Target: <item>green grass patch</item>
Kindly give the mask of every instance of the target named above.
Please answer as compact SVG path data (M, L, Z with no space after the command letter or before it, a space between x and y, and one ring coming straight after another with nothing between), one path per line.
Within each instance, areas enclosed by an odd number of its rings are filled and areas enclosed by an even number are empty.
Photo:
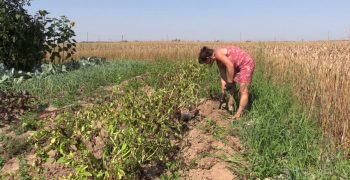
M321 179L342 178L346 179L350 177L350 160L340 154L344 151L340 150L336 152L330 150L330 143L324 138L316 120L309 120L303 108L293 96L289 87L285 86L281 87L273 84L268 78L263 77L263 73L257 68L250 91L252 100L249 112L238 124L233 124L241 138L248 148L247 156L250 162L253 176L263 178L267 177L295 179Z
M145 62L137 61L114 61L101 65L60 74L49 76L41 79L35 78L26 81L20 84L14 85L13 89L17 91L20 90L24 90L28 91L33 95L39 97L41 104L52 104L60 107L68 104L72 104L78 100L92 95L95 90L101 87L119 83L127 79L143 73L146 71L147 64Z
M0 157L0 167L1 169L4 165L6 161L1 155Z
M215 137L214 138L225 143L227 143L225 138L229 133L227 129L218 125L215 121L209 118L204 119L206 122L205 126L203 128L204 132L210 134L211 134Z

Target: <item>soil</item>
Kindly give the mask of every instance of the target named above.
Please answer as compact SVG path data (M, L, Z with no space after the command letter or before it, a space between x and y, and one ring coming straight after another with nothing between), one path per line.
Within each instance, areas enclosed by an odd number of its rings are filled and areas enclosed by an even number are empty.
M6 164L2 167L1 172L2 173L11 173L16 172L19 168L20 160L17 158L15 157L6 162Z
M207 179L220 180L241 179L232 169L232 164L226 159L231 157L243 150L243 148L238 138L230 135L223 135L226 136L222 139L217 138L214 134L207 131L205 127L209 128L206 120L209 119L216 123L217 126L227 130L231 125L232 119L228 118L228 112L224 110L218 109L219 105L218 101L207 100L198 107L199 111L199 116L193 122L189 124L189 130L181 143L178 158L182 160L184 164L180 169L181 179L202 180Z

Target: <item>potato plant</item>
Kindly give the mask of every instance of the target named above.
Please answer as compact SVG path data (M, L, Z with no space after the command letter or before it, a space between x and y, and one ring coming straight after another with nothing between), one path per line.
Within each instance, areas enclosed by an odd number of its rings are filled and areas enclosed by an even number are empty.
M136 178L139 176L139 170L142 164L147 164L158 161L167 161L169 152L173 151L174 145L171 140L181 137L183 122L174 118L174 113L179 108L194 105L198 102L199 89L197 84L202 70L198 65L188 62L186 63L173 64L170 66L162 66L163 70L159 72L159 68L154 68L149 74L145 81L140 83L143 85L152 85L154 89L153 93L148 93L141 90L142 86L139 88L133 87L129 87L125 92L115 91L113 97L116 97L112 102L104 103L83 109L77 112L71 113L67 112L51 119L48 123L48 128L37 132L33 137L36 143L37 151L40 158L39 164L51 159L58 163L63 163L75 169L70 176L72 178L83 178L87 177L109 179Z

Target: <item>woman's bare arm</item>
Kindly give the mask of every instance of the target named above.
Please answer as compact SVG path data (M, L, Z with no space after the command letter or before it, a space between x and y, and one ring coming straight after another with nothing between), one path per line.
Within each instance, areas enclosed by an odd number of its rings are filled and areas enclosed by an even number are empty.
M226 55L226 49L219 49L214 51L215 54L215 58L226 67L226 77L227 83L231 83L233 82L234 68L234 64L230 61Z
M224 94L225 94L225 87L227 79L225 66L223 65L219 62L217 62L217 64L220 74L221 89L221 93Z

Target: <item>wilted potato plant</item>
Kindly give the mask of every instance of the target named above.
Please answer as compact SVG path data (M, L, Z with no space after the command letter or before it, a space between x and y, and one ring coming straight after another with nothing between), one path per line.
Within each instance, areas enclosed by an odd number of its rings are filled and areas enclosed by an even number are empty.
M147 74L144 81L136 82L129 82L130 85L126 87L116 87L114 91L112 102L108 102L83 109L73 113L65 113L51 119L49 123L49 128L37 132L33 137L36 142L37 153L40 158L39 164L48 161L50 158L59 163L63 163L75 170L71 172L70 177L82 178L86 177L111 179L132 178L138 177L141 165L166 160L168 156L173 150L174 145L171 141L181 135L182 127L182 122L174 118L173 114L179 108L194 105L198 100L198 81L200 73L203 70L197 65L192 63L188 63L169 66L165 63L156 67ZM142 90L142 86L152 86L154 91L148 92Z

